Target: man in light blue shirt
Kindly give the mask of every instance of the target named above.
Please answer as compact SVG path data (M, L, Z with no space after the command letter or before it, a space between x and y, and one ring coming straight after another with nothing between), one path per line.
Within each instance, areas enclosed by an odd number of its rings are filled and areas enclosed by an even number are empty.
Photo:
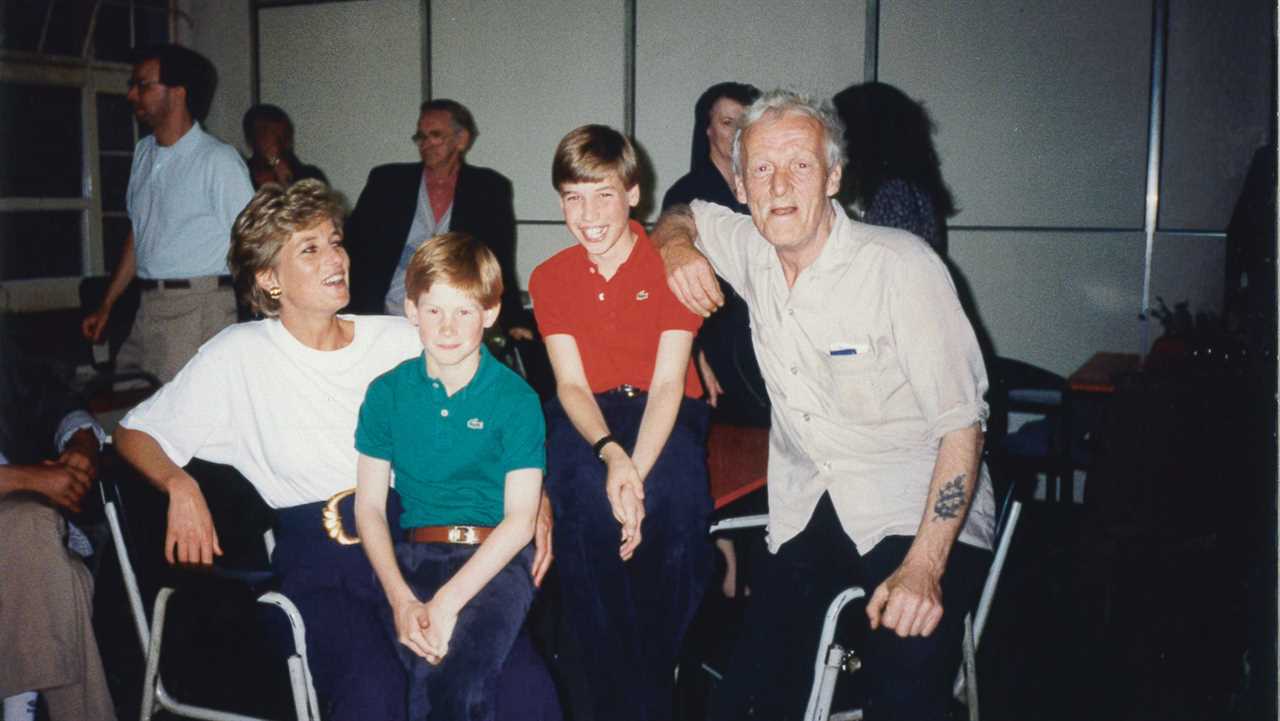
M127 196L131 230L101 306L82 323L83 335L97 343L101 338L113 306L136 275L141 289L141 303L131 334L117 356L117 366L145 369L167 383L205 341L236 319L235 297L226 263L232 224L253 193L246 165L234 148L206 133L195 119L204 113L211 88L212 65L190 49L165 44L137 52L128 97L138 120L154 131L135 147Z

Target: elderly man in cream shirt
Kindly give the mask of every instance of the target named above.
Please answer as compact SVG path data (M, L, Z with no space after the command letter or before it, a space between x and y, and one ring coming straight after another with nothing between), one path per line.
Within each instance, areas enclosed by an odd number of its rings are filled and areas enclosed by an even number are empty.
M959 657L964 615L975 600L990 559L994 509L990 481L980 462L987 381L979 348L944 264L924 241L908 233L851 221L834 201L843 166L842 127L832 112L792 93L777 90L762 97L740 119L733 153L736 194L751 210L750 218L702 201L669 210L651 235L663 256L672 289L691 310L709 315L722 301L712 268L739 290L750 308L753 341L773 403L768 476L770 557L754 582L747 631L712 702L711 719L798 719L804 711L823 611L838 590L854 583L872 591L866 610L871 630L861 647L867 690L865 719L943 719Z

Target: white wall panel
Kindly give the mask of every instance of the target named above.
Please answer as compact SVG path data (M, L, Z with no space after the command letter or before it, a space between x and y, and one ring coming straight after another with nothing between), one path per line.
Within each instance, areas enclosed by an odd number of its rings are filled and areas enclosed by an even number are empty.
M388 162L417 160L417 153L409 139L415 128L422 89L422 5L416 0L371 0L261 9L259 13L261 101L282 106L294 120L299 158L322 167L335 188L354 204L372 167Z
M863 80L865 3L823 0L806 3L802 13L793 5L762 0L726 3L690 3L677 0L648 0L638 3L636 66L636 137L653 162L656 178L654 208L660 207L661 197L672 183L688 171L695 101L708 86L725 81L747 82L766 90L781 86L827 98L848 85Z
M1147 128L1151 1L1065 0L1030 3L1019 0L985 0L981 2L882 2L879 77L925 103L938 126L937 145L943 161L943 175L954 191L962 213L953 221L960 224L1074 227L1142 227Z
M1140 330L1138 317L1144 249L1141 234L1077 233L951 232L948 251L960 274L956 284L969 286L980 320L1000 355L1029 362L1066 376L1098 351L1138 352Z
M241 120L252 101L251 54L250 41L250 0L223 0L216 3L199 3L199 15L190 15L190 23L180 22L178 40L209 58L217 69L218 81L209 115L204 124L206 130L245 152ZM192 0L188 0L184 9L190 12Z
M517 266L517 275L522 287L528 289L528 279L535 267L557 252L576 242L563 224L526 224L522 223L518 225Z
M1171 0L1170 6L1163 165L1160 217L1160 228L1224 230L1255 150L1266 141L1268 125L1275 115L1269 53L1275 38L1271 15L1276 5L1256 0L1206 4L1197 0Z
M492 0L433 0L431 11L432 97L457 99L473 112L481 134L467 159L474 164L492 167L513 180L517 218L553 221L562 217L550 181L551 160L557 143L569 130L586 123L602 123L621 128L624 116L625 3L601 3L582 0L537 0L515 3Z

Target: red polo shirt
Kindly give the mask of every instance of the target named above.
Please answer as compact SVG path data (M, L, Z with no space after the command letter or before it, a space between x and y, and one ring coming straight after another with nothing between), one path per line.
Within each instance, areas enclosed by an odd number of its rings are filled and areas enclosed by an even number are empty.
M652 378L661 333L668 330L697 331L703 320L680 304L667 287L663 264L642 226L634 220L629 225L637 240L631 254L606 282L579 243L556 254L534 269L529 285L538 327L542 335L568 334L575 339L589 385L595 394L626 384L647 390ZM686 373L685 395L696 398L702 396L702 388L691 360Z

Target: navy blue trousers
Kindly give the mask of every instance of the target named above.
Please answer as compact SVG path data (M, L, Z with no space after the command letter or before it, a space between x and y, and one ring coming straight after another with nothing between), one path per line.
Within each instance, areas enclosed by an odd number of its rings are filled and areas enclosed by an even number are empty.
M641 527L642 541L632 558L624 563L619 556L620 526L613 516L605 491L605 467L573 426L557 399L546 403L548 425L548 472L546 485L555 516L554 539L566 621L580 645L596 719L615 721L663 721L672 717L673 673L682 639L702 597L711 569L711 547L706 532L711 503L708 491L705 448L708 408L704 402L685 398L671 434L645 482L645 517ZM600 394L596 398L611 432L629 453L633 449L647 397L627 398L619 394Z
M384 603L381 612L385 632L396 648L400 660L409 675L408 718L412 721L490 721L495 718L498 680L503 664L522 626L533 598L534 589L530 572L534 551L531 545L514 557L459 613L447 654L439 665L433 666L398 641L392 609ZM395 544L396 557L404 577L419 599L429 600L474 554L477 547L442 543L416 543L400 541Z
M353 721L372 718L405 721L407 684L405 671L383 629L378 610L389 606L361 545L342 546L327 537L321 523L322 502L277 510L276 545L271 564L281 580L280 590L297 605L306 625L307 654L322 715L328 721ZM348 504L342 516L354 526L353 510ZM390 527L399 529L398 519Z
M281 580L281 591L297 605L306 625L307 655L323 717L327 721L353 721L369 719L406 721L409 680L394 643L388 640L381 614L390 610L384 594L361 545L341 546L327 537L321 523L322 502L276 510L276 545L271 564ZM527 636L521 633L508 656L497 686L500 721L560 721L561 714L555 688L545 663ZM394 539L399 528L400 497L392 491L388 501L388 520ZM355 535L353 498L346 498L341 509L349 534Z
M839 591L852 585L862 586L868 595L899 566L914 538L903 536L889 536L862 554L841 526L829 496L824 494L804 531L781 546L776 555L767 554L753 580L743 636L736 645L724 678L713 694L708 718L719 721L755 718L775 721L798 720L803 716L813 682L813 666L826 608ZM952 686L960 659L964 615L974 606L992 553L958 542L953 547L941 582L944 611L939 627L928 637L901 638L885 628L869 631L855 645L864 664L859 674L865 687L864 718L870 721L942 721L946 716ZM847 607L841 629L851 626L861 631L868 627L862 605Z

